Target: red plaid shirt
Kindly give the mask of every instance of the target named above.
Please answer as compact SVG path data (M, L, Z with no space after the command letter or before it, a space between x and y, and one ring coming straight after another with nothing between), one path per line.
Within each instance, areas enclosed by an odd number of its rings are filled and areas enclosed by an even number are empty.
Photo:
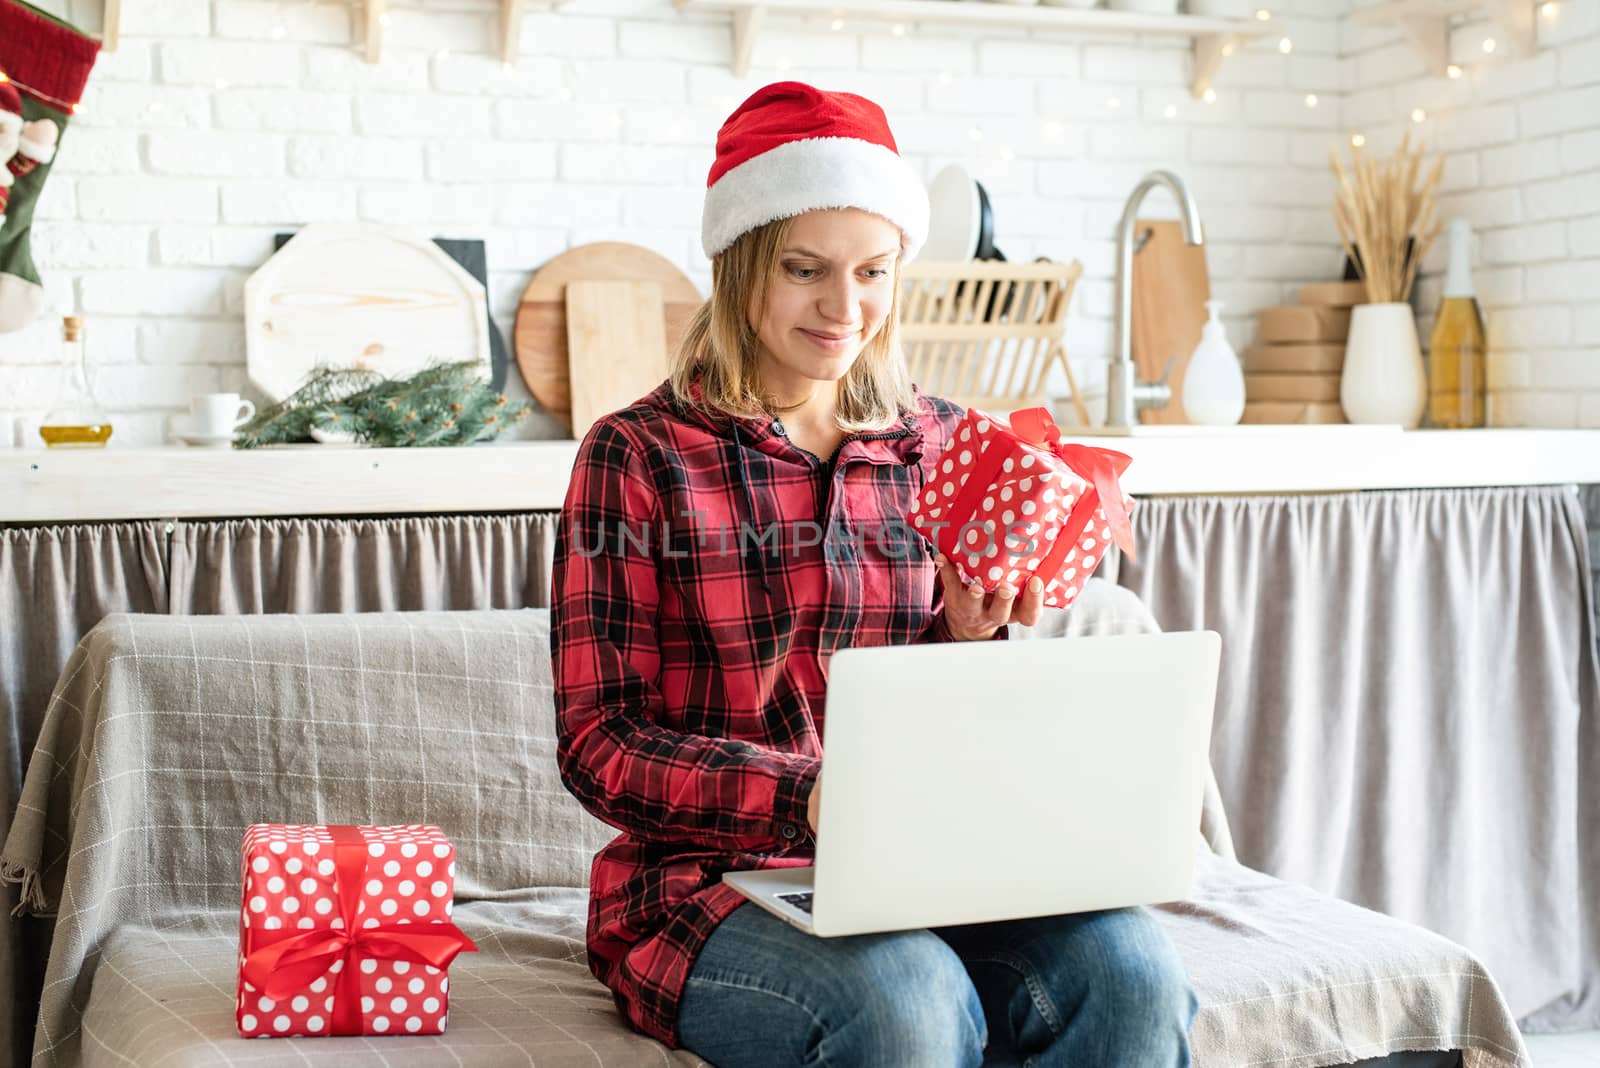
M963 413L955 404L917 392L918 408L889 431L847 436L830 464L797 447L773 418L709 415L678 405L667 382L641 400L596 422L581 443L558 529L551 614L559 767L563 782L589 812L623 832L593 860L587 941L590 966L633 1026L675 1048L678 1003L695 958L720 921L745 899L720 881L725 871L810 864L814 856L806 803L819 769L828 660L838 648L949 640L932 551L903 519Z

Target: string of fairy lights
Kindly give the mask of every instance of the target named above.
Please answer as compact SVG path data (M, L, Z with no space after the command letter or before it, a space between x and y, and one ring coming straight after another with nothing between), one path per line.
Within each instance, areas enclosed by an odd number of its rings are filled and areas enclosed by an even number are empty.
M21 92L52 105L60 111L77 114L82 110L80 101L66 101L50 95L37 88L11 78L5 70L0 69L0 84L12 84Z
M1547 21L1552 21L1559 17L1563 0L1543 0L1538 6L1539 15ZM1485 57L1492 56L1500 49L1499 39L1491 34L1481 39L1480 48ZM1057 139L1064 133L1064 124L1054 121L1043 123L1042 131L1047 139ZM1276 51L1287 57L1295 50L1291 36L1283 35L1276 41ZM1460 63L1448 63L1444 75L1451 80L1460 80L1467 72ZM1429 118L1426 108L1415 106L1409 113L1410 122L1421 125ZM1104 100L1107 112L1118 112L1124 104L1119 95L1113 93ZM1306 109L1317 109L1322 101L1317 92L1308 92L1301 98ZM1162 116L1169 121L1180 117L1180 109L1177 104L1169 103L1162 106ZM1214 105L1218 99L1217 91L1208 85L1199 96L1204 105ZM974 124L968 129L968 138L975 142L984 141L985 133L980 125ZM848 24L847 19L836 13L829 25L834 32L842 32ZM1257 8L1253 17L1260 22L1270 22L1274 16L1269 8ZM1358 148L1366 144L1366 135L1354 130L1349 135L1351 145ZM890 31L896 37L904 37L909 31L905 22L891 24ZM954 77L949 70L941 70L935 76L941 84L950 84ZM1011 160L1016 154L1008 147L1001 147L997 153L1002 160ZM1223 56L1231 56L1236 48L1231 42L1223 47ZM787 59L779 59L779 69L787 69Z
M1547 22L1558 18L1564 0L1544 0L1537 5L1539 13ZM1046 140L1058 140L1065 132L1064 123L1049 119L1042 124L1041 130ZM1480 48L1485 57L1493 56L1500 48L1500 41L1491 34L1481 39ZM829 24L830 30L841 34L851 22L837 9ZM1294 40L1284 34L1275 42L1278 54L1288 56L1294 52ZM1105 106L1108 113L1119 112L1123 106L1123 98L1114 92L1106 97ZM1444 75L1451 80L1460 80L1467 72L1459 63L1448 63ZM1161 115L1169 121L1180 118L1181 110L1176 102L1162 105ZM1415 106L1408 112L1411 122L1421 125L1429 119L1425 107ZM1306 92L1301 99L1306 109L1317 109L1323 101L1317 92ZM982 126L974 122L968 129L967 136L972 142L984 142L986 134ZM1205 105L1214 105L1218 99L1217 89L1207 86L1198 98ZM936 71L935 78L941 85L950 85L956 77L948 68ZM905 37L910 29L907 22L893 22L889 32L896 37ZM1269 8L1257 8L1253 15L1258 22L1270 22L1274 16ZM1349 133L1350 143L1357 148L1366 145L1366 135L1359 131ZM1015 150L1002 144L996 151L1001 161L1015 159ZM780 56L775 63L779 70L788 70L792 64L787 56ZM1223 47L1223 56L1231 56L1236 50L1235 44L1230 42ZM722 102L725 110L731 109L735 102L731 98Z
M11 82L21 90L66 112L77 115L83 111L82 101L59 100L11 78L4 69L0 69L0 84ZM275 9L267 35L274 40L284 40L289 34L289 23L283 4ZM1564 0L1543 0L1538 6L1539 15L1548 22L1558 18ZM1041 127L1045 139L1057 140L1065 133L1065 125L1059 121L1048 120ZM569 65L567 76L557 93L564 102L575 100L574 77ZM1486 58L1499 51L1500 41L1491 34L1482 39L1479 47ZM837 11L828 24L834 33L844 33L850 21ZM1445 72L1447 79L1460 80L1467 72L1460 63L1448 63ZM1286 56L1292 54L1294 45L1292 38L1284 34L1276 43L1277 52ZM1429 116L1425 108L1418 106L1411 109L1409 117L1414 124L1424 124ZM1107 112L1117 112L1124 106L1121 97L1114 93L1105 98ZM1177 104L1170 103L1163 105L1162 114L1166 120L1176 120L1181 112ZM941 85L952 85L956 76L949 69L941 69L934 76ZM1307 109L1316 109L1322 101L1318 93L1306 92L1302 102ZM906 22L893 22L889 32L896 37L905 37L910 29ZM1219 96L1214 88L1207 87L1199 98L1206 105L1214 105ZM982 142L986 134L980 125L974 123L968 130L969 140ZM1350 143L1358 149L1366 144L1366 135L1358 130L1349 134ZM1274 17L1270 9L1260 8L1253 13L1256 20L1268 23ZM1003 161L1015 158L1015 151L1008 146L1000 146L996 152ZM793 63L786 55L775 60L779 70L789 70ZM229 79L218 78L213 86L218 92L232 87ZM386 11L380 14L379 23L386 27L392 23L392 14ZM315 7L323 0L299 0L303 7ZM1233 54L1234 46L1231 42L1222 49L1225 56ZM160 102L152 102L147 109L152 112L161 110ZM514 64L506 61L502 66L508 73L514 70ZM441 57L449 54L449 49L438 49L434 55ZM734 103L729 100L723 110L730 110ZM613 125L620 125L622 120L618 114Z
M1537 6L1540 16L1547 21L1553 21L1559 17L1563 0L1545 0ZM1483 37L1479 45L1484 56L1492 56L1498 51L1500 42L1493 34ZM1460 80L1466 73L1462 65L1450 62L1445 69L1445 76L1451 80ZM1420 106L1412 109L1409 116L1412 123L1420 125L1428 120L1428 112ZM1363 133L1357 131L1350 134L1350 142L1353 147L1360 148L1365 146L1367 139ZM1306 101L1308 107L1316 107L1315 94L1308 94Z

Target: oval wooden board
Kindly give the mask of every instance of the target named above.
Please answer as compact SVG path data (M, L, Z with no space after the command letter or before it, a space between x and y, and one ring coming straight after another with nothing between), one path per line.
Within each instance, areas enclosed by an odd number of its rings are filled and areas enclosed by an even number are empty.
M694 283L672 262L648 248L621 242L601 242L580 246L555 257L538 269L523 293L516 315L513 340L514 357L531 394L551 416L571 430L572 425L566 309L566 290L568 282L589 280L655 282L661 287L667 348L671 353L689 320L704 301Z

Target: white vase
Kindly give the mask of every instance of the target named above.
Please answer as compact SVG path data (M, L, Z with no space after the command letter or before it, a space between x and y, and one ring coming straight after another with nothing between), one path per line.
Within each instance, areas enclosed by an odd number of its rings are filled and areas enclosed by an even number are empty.
M1426 381L1413 310L1408 303L1359 304L1353 308L1341 381L1341 403L1348 420L1358 424L1399 424L1411 430L1419 426L1426 407Z

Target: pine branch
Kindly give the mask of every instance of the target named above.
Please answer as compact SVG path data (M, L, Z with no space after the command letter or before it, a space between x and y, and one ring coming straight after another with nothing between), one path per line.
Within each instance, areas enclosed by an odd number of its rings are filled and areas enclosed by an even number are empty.
M460 445L493 438L532 410L525 404L511 408L508 399L481 379L482 365L471 362L434 364L406 379L388 380L374 372L318 368L293 395L263 411L235 434L235 446L243 448L313 440L312 429L351 435L358 442L387 447Z

